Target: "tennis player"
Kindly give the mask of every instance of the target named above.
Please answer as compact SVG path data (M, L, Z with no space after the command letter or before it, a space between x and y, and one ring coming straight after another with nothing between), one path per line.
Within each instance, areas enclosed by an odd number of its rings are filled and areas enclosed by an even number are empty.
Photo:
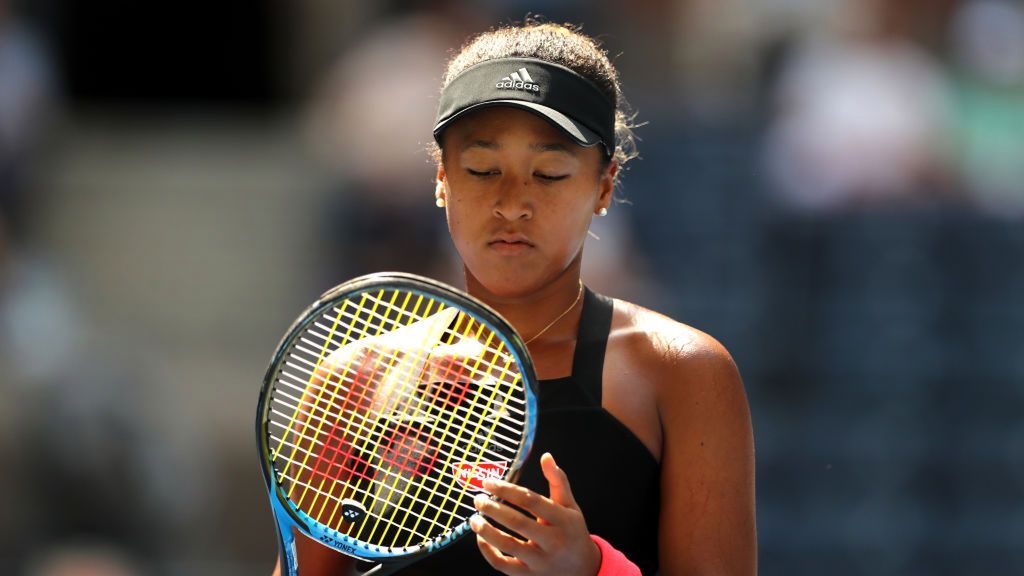
M748 407L741 378L728 352L708 334L631 303L605 297L586 288L581 278L581 258L591 219L608 213L620 168L634 149L616 70L594 40L573 29L557 25L530 23L477 35L450 61L445 76L434 134L438 167L435 203L444 210L453 242L463 261L467 290L499 311L525 339L540 378L538 436L518 485L493 480L485 486L502 501L478 498L472 536L403 570L403 574L609 575L614 574L705 574L746 576L756 574L756 547L753 438ZM299 563L302 576L341 575L351 561L313 542L300 538Z

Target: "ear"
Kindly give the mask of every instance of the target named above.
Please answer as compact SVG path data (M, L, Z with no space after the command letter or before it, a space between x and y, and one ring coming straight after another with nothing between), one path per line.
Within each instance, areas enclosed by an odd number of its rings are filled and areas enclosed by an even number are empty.
M439 163L437 172L435 192L435 203L437 207L441 208L446 206L445 174L443 166Z
M600 178L599 185L600 192L595 210L596 211L602 208L608 209L612 200L616 178L619 167L617 160L612 159L602 171Z

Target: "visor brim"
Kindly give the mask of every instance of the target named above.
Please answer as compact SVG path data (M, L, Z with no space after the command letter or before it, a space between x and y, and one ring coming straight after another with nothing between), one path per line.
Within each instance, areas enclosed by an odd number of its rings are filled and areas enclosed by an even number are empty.
M560 130L577 144L584 147L589 147L599 144L605 144L597 134L585 126L559 111L545 105L521 100L492 100L470 106L443 120L434 127L433 133L436 141L440 145L442 132L456 120L472 112L486 108L504 106L522 109L536 114ZM610 148L605 145L606 151Z

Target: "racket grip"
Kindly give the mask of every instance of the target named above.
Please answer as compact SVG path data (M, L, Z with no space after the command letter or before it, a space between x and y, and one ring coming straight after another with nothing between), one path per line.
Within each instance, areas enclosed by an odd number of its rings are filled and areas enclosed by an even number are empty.
M591 538L597 545L601 553L601 562L597 576L642 576L641 570L621 552L616 549L609 543L601 537L591 534Z
M295 536L290 526L285 530L281 531L280 535L278 565L276 568L273 576L298 576L299 572L298 569L297 552L295 546Z

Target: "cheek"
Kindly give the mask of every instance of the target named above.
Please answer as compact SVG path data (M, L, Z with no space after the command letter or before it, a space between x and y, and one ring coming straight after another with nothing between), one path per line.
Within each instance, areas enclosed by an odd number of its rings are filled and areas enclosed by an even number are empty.
M560 206L558 210L552 210L543 227L547 230L548 246L558 252L557 259L572 259L584 245L591 220L586 208L576 203L565 206Z
M457 198L453 198L449 195L445 211L449 233L457 247L462 246L467 241L466 234L470 222L466 217L466 212L467 208L463 200Z
M559 200L552 204L550 209L551 217L559 222L563 234L572 234L587 230L591 221L593 205L586 193L576 193L572 197Z

